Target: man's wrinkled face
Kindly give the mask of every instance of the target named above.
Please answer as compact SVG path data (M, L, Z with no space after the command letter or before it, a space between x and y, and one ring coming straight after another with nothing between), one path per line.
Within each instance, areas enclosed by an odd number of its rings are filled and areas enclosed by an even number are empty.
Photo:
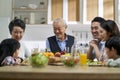
M100 23L98 22L92 22L91 27L91 31L94 39L99 39L100 38L100 34L99 36L100 33L99 31L100 25Z
M63 39L65 35L66 28L64 24L62 22L58 22L53 24L53 28L54 32L58 39Z

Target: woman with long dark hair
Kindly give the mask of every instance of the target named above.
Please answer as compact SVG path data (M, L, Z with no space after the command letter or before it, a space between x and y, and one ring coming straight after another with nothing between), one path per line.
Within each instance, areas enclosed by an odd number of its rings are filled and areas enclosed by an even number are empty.
M115 21L111 20L106 20L105 22L101 24L100 33L101 40L101 44L102 44L100 52L101 52L99 59L101 61L107 61L108 58L106 53L105 46L106 41L110 39L111 37L115 36L119 36L119 32L120 34L119 29Z

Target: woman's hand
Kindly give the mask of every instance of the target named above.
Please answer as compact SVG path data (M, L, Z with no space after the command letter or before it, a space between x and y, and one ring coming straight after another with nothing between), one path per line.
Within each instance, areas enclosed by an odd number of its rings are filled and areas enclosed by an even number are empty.
M98 45L98 41L97 40L93 40L89 42L89 45L93 48L97 46Z

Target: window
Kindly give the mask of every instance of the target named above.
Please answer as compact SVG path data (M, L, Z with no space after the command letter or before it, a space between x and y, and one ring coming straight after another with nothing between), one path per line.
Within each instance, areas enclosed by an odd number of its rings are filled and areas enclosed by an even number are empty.
M66 20L68 24L69 23L72 23L70 24L75 23L76 23L81 20L79 19L80 17L80 4L79 6L80 2L79 1L81 0L49 0L49 5L48 3L49 8L48 11L49 9L48 13L49 11L48 16L48 20L49 18L48 23L52 23L53 20L60 17Z
M100 16L105 18L106 19L110 19L114 20L114 14L115 16L114 11L115 7L114 9L114 2L116 1L112 0L84 0L83 3L83 15L84 19L83 17L83 23L88 24L89 24L92 19L97 16Z
M106 19L110 19L115 20L115 0L49 0L48 19L48 23L50 23L56 18L60 17L66 20L68 24L78 24L76 23L90 24L91 21L94 17L99 16L104 17Z

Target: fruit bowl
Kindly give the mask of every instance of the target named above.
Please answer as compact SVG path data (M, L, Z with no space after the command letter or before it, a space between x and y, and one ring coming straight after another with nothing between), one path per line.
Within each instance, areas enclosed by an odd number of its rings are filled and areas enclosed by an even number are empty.
M34 67L43 67L48 64L48 58L42 53L34 53L36 54L32 54L30 57L30 64Z
M74 66L78 64L79 62L79 57L77 56L72 57L74 56L65 56L61 58L63 59L62 60L65 66L73 67Z

